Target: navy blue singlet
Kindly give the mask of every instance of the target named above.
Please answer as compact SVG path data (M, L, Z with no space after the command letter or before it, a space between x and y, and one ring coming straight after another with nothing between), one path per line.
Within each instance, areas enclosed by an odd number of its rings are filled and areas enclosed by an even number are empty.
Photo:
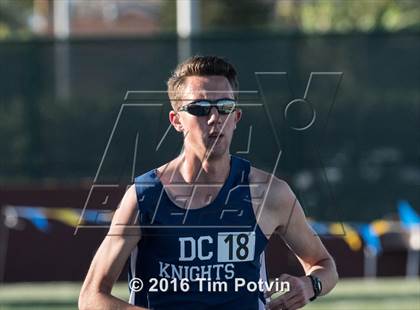
M248 179L250 164L247 160L231 155L229 175L213 202L199 209L185 209L178 206L170 200L154 169L136 178L135 183L139 212L139 221L141 228L141 240L131 254L129 268L129 282L134 278L140 278L145 286L138 292L130 289L130 303L136 305L158 310L185 309L215 309L219 310L228 309L262 309L265 303L262 292L258 289L254 291L247 289L246 284L250 282L266 281L264 250L268 240L257 224L251 201ZM184 292L181 288L181 280L187 283L188 287L184 285Z

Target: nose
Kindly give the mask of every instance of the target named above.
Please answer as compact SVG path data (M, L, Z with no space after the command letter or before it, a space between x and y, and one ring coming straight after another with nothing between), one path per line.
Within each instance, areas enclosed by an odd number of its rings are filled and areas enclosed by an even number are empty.
M220 120L220 115L216 107L212 107L209 114L208 119L208 124L218 123Z

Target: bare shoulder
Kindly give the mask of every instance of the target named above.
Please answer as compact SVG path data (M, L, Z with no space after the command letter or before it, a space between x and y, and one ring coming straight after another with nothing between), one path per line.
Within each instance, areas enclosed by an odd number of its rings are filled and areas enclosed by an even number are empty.
M117 209L118 213L122 215L122 214L127 215L131 214L137 210L137 195L136 188L135 184L132 184L127 190L124 195Z
M124 195L117 209L114 214L110 228L109 232L110 234L121 235L128 230L132 230L129 226L137 224L138 216L138 207L137 196L135 186L133 183L128 189ZM133 230L137 233L140 231L137 229Z
M287 182L266 171L259 169L255 167L251 167L249 178L249 183L256 188L260 187L268 195L267 198L272 198L278 200L276 201L281 201L288 200L295 197L290 187Z
M287 219L295 203L296 198L293 192L287 182L266 171L253 167L251 167L249 178L250 189L253 200L254 207L257 211L256 213L260 214L260 218L263 219L264 223L260 223L260 225L268 222L272 222L269 229L270 230L276 227L284 225L283 221Z

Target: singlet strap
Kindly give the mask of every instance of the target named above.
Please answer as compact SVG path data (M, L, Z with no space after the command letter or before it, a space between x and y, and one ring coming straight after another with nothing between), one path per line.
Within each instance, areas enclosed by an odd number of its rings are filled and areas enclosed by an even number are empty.
M146 173L135 178L135 184L138 206L140 213L147 213L148 210L154 210L160 199L162 192L162 187L157 185L160 185L154 170L151 170Z

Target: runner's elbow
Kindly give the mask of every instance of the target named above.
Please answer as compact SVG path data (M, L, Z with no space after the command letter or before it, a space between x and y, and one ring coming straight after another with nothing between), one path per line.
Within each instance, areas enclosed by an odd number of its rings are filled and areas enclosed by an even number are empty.
M91 310L97 308L95 305L98 301L99 300L101 291L98 287L93 287L92 284L86 283L85 282L80 292L78 302L78 306L79 310L83 310L87 309Z
M78 309L81 310L86 310L90 308L89 305L92 303L88 300L91 299L92 294L85 288L83 287L79 295L78 302Z

